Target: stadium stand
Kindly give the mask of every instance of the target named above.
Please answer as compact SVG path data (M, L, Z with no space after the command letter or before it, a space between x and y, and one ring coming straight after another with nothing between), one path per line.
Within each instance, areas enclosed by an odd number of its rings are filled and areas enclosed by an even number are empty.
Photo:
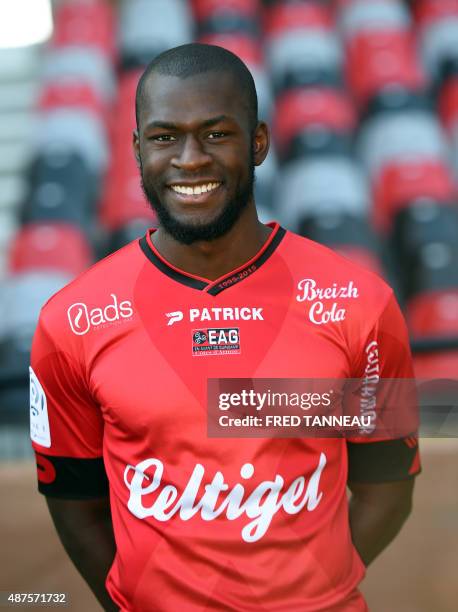
M272 123L273 147L263 167L257 169L256 196L263 220L277 217L286 227L326 244L388 278L396 288L410 327L418 376L455 376L458 363L458 44L458 0L372 0L154 0L63 0L55 3L53 36L44 49L0 50L0 258L3 281L0 299L0 423L24 414L28 351L40 305L55 291L99 257L121 247L157 222L145 200L131 148L131 133L135 125L134 99L136 86L143 67L159 53L171 47L194 40L224 46L242 58L253 72L259 96L260 117Z

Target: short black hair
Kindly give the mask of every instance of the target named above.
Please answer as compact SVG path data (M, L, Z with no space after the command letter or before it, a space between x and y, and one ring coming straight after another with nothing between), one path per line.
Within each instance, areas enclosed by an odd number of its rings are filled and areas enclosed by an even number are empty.
M239 92L245 98L245 102L249 115L250 129L253 133L258 121L258 100L254 80L250 71L240 58L231 52L219 46L197 43L190 43L170 49L160 54L149 63L139 80L137 87L135 104L137 129L139 125L139 115L140 107L144 99L144 92L145 84L151 74L156 73L184 78L211 71L218 72L226 72L232 74L239 86Z

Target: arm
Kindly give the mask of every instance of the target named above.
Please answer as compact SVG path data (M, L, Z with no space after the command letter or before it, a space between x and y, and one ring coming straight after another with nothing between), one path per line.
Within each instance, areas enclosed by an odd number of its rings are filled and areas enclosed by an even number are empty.
M114 604L105 588L105 580L114 558L116 547L113 532L109 501L109 497L85 500L78 500L62 499L47 497L46 501L59 537L67 553L79 572L87 583L105 611L113 612L119 608Z
M383 551L399 532L401 528L411 511L412 505L412 497L415 478L406 480L382 483L348 483L352 495L350 501L350 525L353 542L366 567Z

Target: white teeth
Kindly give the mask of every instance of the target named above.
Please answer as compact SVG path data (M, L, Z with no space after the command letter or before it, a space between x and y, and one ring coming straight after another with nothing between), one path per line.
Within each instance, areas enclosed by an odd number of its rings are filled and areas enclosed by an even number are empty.
M214 183L209 183L205 185L198 185L194 187L185 186L181 185L171 185L171 189L176 192L181 194L188 195L198 195L209 192L217 188L221 184L218 182L212 182Z

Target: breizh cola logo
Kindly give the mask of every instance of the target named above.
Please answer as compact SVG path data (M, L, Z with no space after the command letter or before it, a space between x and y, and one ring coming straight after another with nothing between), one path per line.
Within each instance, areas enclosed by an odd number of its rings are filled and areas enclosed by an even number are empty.
M91 328L95 328L119 321L130 319L133 315L132 303L128 300L119 302L118 297L114 294L110 294L112 301L108 304L102 307L88 308L87 303L79 302L73 304L68 308L67 313L68 319L72 332L77 335L83 335L89 332Z

